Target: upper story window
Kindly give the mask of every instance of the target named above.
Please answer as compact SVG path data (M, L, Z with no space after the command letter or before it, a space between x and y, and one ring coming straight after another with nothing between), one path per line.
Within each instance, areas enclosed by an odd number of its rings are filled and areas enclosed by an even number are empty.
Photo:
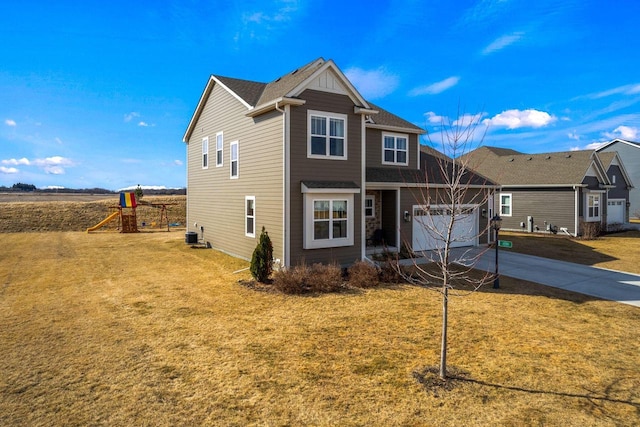
M308 111L308 127L309 131L308 138L308 157L315 158L347 159L347 140L346 136L347 116L342 114L313 111Z
M405 135L387 134L383 134L383 143L382 164L408 165L408 137Z
M239 172L239 150L238 145L239 145L238 141L234 141L230 143L230 160L231 164L230 169L230 177L233 179L238 178Z
M216 135L216 167L221 167L223 164L223 132L218 132Z
M203 170L208 168L208 137L204 137L202 140L202 166Z
M508 216L508 217L512 216L512 194L506 194L502 193L501 195L500 193L500 215L503 216Z

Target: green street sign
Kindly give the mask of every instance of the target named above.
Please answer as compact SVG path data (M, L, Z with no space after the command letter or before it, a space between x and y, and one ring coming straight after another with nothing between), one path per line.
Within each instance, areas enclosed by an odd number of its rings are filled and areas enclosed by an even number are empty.
M498 246L500 247L507 248L511 248L513 247L513 243L510 241L499 240L498 242Z

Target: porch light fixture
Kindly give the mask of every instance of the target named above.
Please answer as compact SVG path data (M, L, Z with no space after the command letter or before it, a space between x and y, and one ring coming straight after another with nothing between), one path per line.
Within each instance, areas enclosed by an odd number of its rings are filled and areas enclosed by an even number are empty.
M499 233L500 227L501 229L502 219L499 215L495 215L490 221L490 228L495 231L495 276L493 286L494 290L499 288L499 269L498 265Z
M404 215L403 215L405 223L406 222L410 222L411 220L411 216L409 212L410 211L404 211Z

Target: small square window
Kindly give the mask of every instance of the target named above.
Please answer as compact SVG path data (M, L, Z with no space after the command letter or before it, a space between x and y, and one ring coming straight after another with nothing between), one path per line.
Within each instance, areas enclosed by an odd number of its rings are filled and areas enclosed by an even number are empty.
M371 218L375 217L375 196L366 196L365 199L365 207L364 209L366 218Z

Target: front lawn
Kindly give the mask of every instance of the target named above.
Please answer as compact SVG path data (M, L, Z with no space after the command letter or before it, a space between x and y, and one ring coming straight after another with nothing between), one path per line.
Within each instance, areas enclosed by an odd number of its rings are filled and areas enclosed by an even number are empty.
M499 291L488 287L470 296L450 299L449 364L464 376L451 391L426 390L416 379L439 359L441 301L438 293L411 286L384 286L378 289L312 296L289 296L252 290L237 283L248 278L247 263L212 250L189 248L182 233L95 234L61 232L0 235L0 425L153 425L294 426L529 425L637 425L640 415L640 369L637 362L637 344L640 340L640 309L503 277Z

